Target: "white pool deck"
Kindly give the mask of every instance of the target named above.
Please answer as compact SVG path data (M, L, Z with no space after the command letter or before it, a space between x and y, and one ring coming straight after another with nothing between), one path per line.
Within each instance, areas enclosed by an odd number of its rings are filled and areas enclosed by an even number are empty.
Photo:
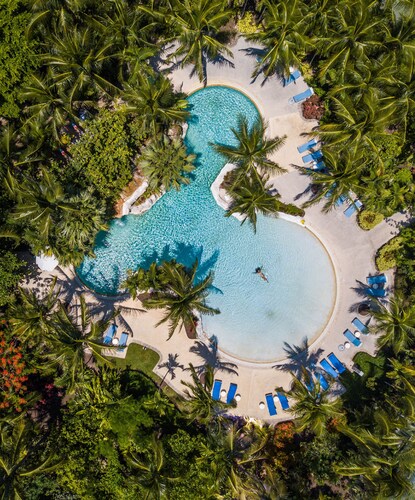
M343 212L348 204L327 214L321 213L321 205L306 209L305 226L316 234L327 249L335 267L337 282L337 299L332 316L324 332L311 346L311 351L322 349L321 359L333 351L349 369L358 349L352 345L350 349L340 352L338 346L346 341L342 333L347 328L354 330L350 322L357 314L352 309L364 299L356 292L360 282L365 283L365 277L376 272L374 258L376 249L398 232L398 226L407 220L407 214L399 214L368 232L363 231L357 226L356 217L346 218ZM307 86L302 78L284 88L276 77L264 81L260 78L253 82L251 76L255 60L242 51L251 45L240 39L232 49L234 54L233 67L208 64L208 86L217 84L231 86L243 92L255 102L264 118L268 122L270 136L288 135L285 144L274 157L288 172L273 179L274 184L280 192L282 201L300 204L307 199L308 195L295 199L309 187L309 178L300 174L291 164L302 164L301 156L296 147L308 141L307 135L318 122L302 119L300 112L300 105L288 103L291 97L305 90ZM166 361L169 354L178 354L178 362L186 365L191 362L196 365L202 364L203 360L189 351L194 342L186 337L184 331L175 333L167 342L167 326L155 328L155 324L163 315L163 311L145 311L140 302L127 298L112 299L99 297L81 286L70 269L58 269L52 273L43 273L42 278L58 275L64 289L80 292L84 291L89 302L99 302L102 308L120 306L137 308L141 311L136 314L124 315L134 333L128 342L136 342L150 347L160 354L160 363ZM278 402L276 417L269 417L267 408L261 410L258 403L265 402L265 393L274 392L277 386L289 390L291 378L290 374L273 368L271 364L254 364L238 363L238 376L219 371L215 377L223 381L222 388L227 389L232 381L238 385L237 393L242 395L238 405L231 413L277 422L291 418L290 414L282 411ZM171 77L176 88L188 93L202 87L197 79L190 77L191 67L174 70ZM168 376L165 381L181 394L183 387L180 380L189 380L189 374L178 369L174 381ZM372 354L375 350L375 337L361 335L362 345L360 349ZM155 371L161 376L165 375L165 370L156 367ZM389 273L389 286L393 279ZM304 337L311 335L304 331ZM210 336L216 332L207 332Z

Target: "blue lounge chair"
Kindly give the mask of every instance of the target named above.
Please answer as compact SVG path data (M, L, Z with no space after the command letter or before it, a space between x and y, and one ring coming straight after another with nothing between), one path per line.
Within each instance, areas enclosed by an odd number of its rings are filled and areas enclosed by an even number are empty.
M215 380L212 392L212 399L218 401L220 400L220 394L222 382L221 380Z
M303 92L301 93L296 95L288 101L291 103L298 103L312 96L314 92L312 88L308 88Z
M308 163L314 160L317 160L323 157L321 150L318 150L318 151L311 153L308 154L302 157L302 159L304 163Z
M373 276L368 276L366 279L368 285L371 286L375 284L382 284L387 283L387 278L384 273L379 275Z
M348 329L346 329L343 333L344 336L357 347L359 347L362 343L359 338L358 338Z
M352 320L352 323L356 329L360 331L363 334L368 334L369 332L368 327L363 323L362 323L357 317Z
M117 329L117 325L114 323L112 323L107 329L104 335L105 335L104 338L103 343L108 345L111 344L112 340L115 335Z
M286 395L280 392L277 392L277 395L279 400L281 404L282 409L285 411L289 409L289 403L287 398Z
M120 341L119 344L118 351L124 351L127 345L128 335L129 337L128 333L124 332L123 331L120 337Z
M315 375L318 382L319 382L320 386L323 390L324 391L328 390L329 386L329 384L325 377L320 373L316 373Z
M349 218L357 211L355 210L360 210L360 209L363 205L361 201L357 199L344 211L345 216Z
M231 383L230 386L227 396L227 398L226 403L229 404L233 401L236 393L237 388L237 384L233 383Z
M332 377L334 378L338 378L338 374L326 359L322 359L320 362L321 367Z
M301 72L298 70L294 70L289 76L288 78L283 78L283 85L284 87L294 82L301 76Z
M314 167L313 170L322 170L327 167L326 166L324 162L322 161L318 162Z
M317 140L314 138L302 145L297 147L298 152L301 153L305 152L307 150L316 146L317 144Z
M335 204L337 208L338 207L342 205L347 199L347 196L343 195L342 195L336 200Z
M265 395L269 413L272 416L277 414L277 412L272 394L270 393L269 393Z
M343 364L337 357L334 353L330 353L327 357L330 362L339 373L340 374L341 374L346 371L346 367Z
M368 288L366 291L368 295L377 298L381 298L386 296L387 294L386 290L384 289L378 289Z

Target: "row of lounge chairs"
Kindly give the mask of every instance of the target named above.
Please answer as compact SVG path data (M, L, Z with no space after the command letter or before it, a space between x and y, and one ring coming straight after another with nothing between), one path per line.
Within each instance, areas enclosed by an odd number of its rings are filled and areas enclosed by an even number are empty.
M274 398L276 397L271 393L268 393L265 395L268 411L271 417L277 414L277 411ZM283 411L284 410L285 411L289 409L289 403L287 398L286 395L281 392L277 391L276 395L281 405Z
M222 381L217 379L214 382L212 392L212 399L218 401L220 400L221 396ZM228 404L232 403L232 402L235 398L237 388L237 384L233 383L231 383L228 391L227 392L226 403Z

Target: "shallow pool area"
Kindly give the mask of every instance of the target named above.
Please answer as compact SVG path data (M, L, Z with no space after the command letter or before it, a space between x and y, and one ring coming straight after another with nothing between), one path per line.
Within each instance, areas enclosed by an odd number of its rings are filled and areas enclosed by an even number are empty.
M131 215L112 221L109 231L98 234L95 251L96 259L86 258L77 271L83 282L101 294L116 294L128 268L147 267L151 262L174 258L190 266L196 257L200 260L200 276L211 270L215 273L214 287L208 299L209 304L222 310L220 315L203 317L203 325L206 333L217 337L220 349L237 358L257 362L272 361L284 357L284 342L297 345L305 335L311 340L323 330L331 314L335 297L335 275L329 255L319 240L307 228L286 220L259 216L256 235L248 223L243 225L234 217L224 217L224 212L215 201L209 188L226 161L209 146L211 142L231 143L234 139L231 128L237 125L238 115L243 114L252 123L258 115L256 107L245 95L229 87L214 86L197 91L189 97L192 115L186 137L186 142L190 150L198 155L197 166L190 184L179 191L169 191L147 212L140 216ZM269 282L264 282L254 271L257 266L262 266Z

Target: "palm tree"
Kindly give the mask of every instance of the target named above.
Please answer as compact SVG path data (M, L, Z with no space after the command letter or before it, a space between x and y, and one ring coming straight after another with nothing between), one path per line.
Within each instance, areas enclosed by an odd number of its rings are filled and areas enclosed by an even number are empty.
M261 172L274 174L286 171L276 163L267 157L275 152L284 144L285 136L281 138L267 139L265 136L266 127L261 117L257 119L253 125L249 128L247 117L241 116L238 121L237 129L231 128L236 140L236 145L213 144L214 149L219 153L225 157L227 161L237 166L237 170L234 178L236 183L241 179L247 175L254 177L261 181Z
M378 173L383 174L384 167L376 140L388 135L387 128L393 122L396 111L395 101L393 97L378 99L373 90L369 90L359 101L355 102L349 96L345 96L341 99L334 97L330 97L333 104L333 122L319 125L319 135L329 148L334 148L338 150L351 150L356 155L361 152L372 156L378 163Z
M192 75L196 73L200 82L207 83L207 62L214 60L224 61L224 54L232 57L232 53L224 44L227 40L227 33L220 30L231 19L232 13L227 7L225 0L176 0L173 12L167 17L167 21L177 32L177 42L179 46L170 57L179 59L179 63L182 67L188 64L193 66Z
M40 121L47 131L51 131L56 141L59 137L59 129L64 126L69 115L71 117L71 107L65 94L49 75L42 79L42 78L36 75L32 75L29 81L22 90L21 95L22 99L29 101L24 111L29 115L29 125L34 121Z
M97 199L93 194L92 188L84 190L77 194L68 197L68 204L76 206L77 210L68 210L62 211L61 216L56 224L55 235L56 240L53 245L54 254L58 257L60 263L64 265L70 264L75 265L79 265L85 257L85 255L93 255L92 251L96 236L99 231L107 230L109 226L105 223L106 215L106 209L104 201Z
M361 427L355 428L342 424L338 425L338 430L351 439L358 448L358 453L354 455L354 459L334 467L337 473L345 476L352 477L360 476L364 479L369 491L373 490L374 496L381 498L403 497L408 498L412 497L415 492L414 487L411 481L415 464L415 446L412 429L403 427L397 422L393 420L387 412L378 410L373 414L374 430L370 431Z
M255 76L262 72L268 77L276 73L288 76L290 72L290 66L299 67L307 49L312 46L308 37L309 25L312 24L314 16L308 5L301 0L283 0L276 3L271 0L264 0L260 3L263 7L263 21L264 29L254 34L249 36L249 39L258 42L265 47L265 52L256 66L254 73Z
M60 35L55 33L50 36L51 44L49 52L43 55L44 62L51 67L56 84L62 88L71 106L75 101L79 101L81 96L85 95L89 97L117 93L119 89L114 84L104 77L105 66L113 55L111 42L102 38L98 38L91 28L78 29L73 28Z
M180 331L183 326L195 329L197 321L195 313L214 315L212 314L219 314L220 311L207 305L206 300L213 281L213 274L209 273L204 279L196 281L196 275L198 268L198 261L197 258L190 270L184 266L173 261L162 263L162 272L166 280L167 284L163 289L154 291L149 298L143 300L144 307L151 309L166 309L167 311L163 319L157 323L157 326L166 322L170 322L169 329L169 339L178 327Z
M399 68L399 72L403 74L406 81L410 81L414 73L415 65L415 50L413 42L413 36L415 29L415 5L411 2L393 2L390 6L391 17L387 26L387 33L385 43L386 48L393 58L393 67Z
M293 374L292 384L292 388L289 393L290 397L296 402L290 407L290 412L295 415L299 432L308 429L319 437L326 432L327 423L334 419L342 418L343 414L341 411L341 401L338 399L330 399L326 392L322 392L318 383L308 388L298 379Z
M401 362L396 359L388 359L392 366L392 370L387 373L387 377L393 379L399 387L404 387L402 392L408 395L415 396L415 369L411 366L402 364Z
M140 77L134 83L125 84L122 98L126 103L125 112L137 114L143 122L144 127L151 128L154 135L175 123L184 122L189 115L187 108L188 104L183 95L179 93L175 93L171 81L159 74L154 78Z
M166 498L165 493L169 484L181 479L169 476L169 467L164 460L164 451L161 440L153 436L149 452L140 456L132 451L129 451L126 455L127 462L132 469L136 469L141 473L136 476L137 481L145 493L144 499L151 499L158 500L162 498Z
M209 446L201 443L201 455L198 461L208 464L212 475L221 492L230 492L234 498L256 498L256 496L250 497L257 492L255 477L250 473L249 468L252 464L264 462L266 457L265 449L271 437L270 432L247 432L245 427L238 428L234 423L228 427L223 428L219 426L218 431L209 434Z
M150 291L161 289L167 285L167 282L160 266L158 266L156 262L152 262L148 269L141 268L133 272L130 268L127 272L127 278L121 285L121 287L125 287L128 291L133 299L137 298L139 292Z
M245 177L243 180L233 185L230 191L232 202L230 209L224 214L228 217L234 214L240 214L243 218L241 224L248 220L252 225L255 233L257 224L257 214L278 216L278 212L280 205L275 195L270 193L265 186L265 182L256 178Z
M95 361L105 365L111 366L110 362L101 353L102 348L109 348L101 340L108 326L118 314L118 311L114 311L109 318L104 321L93 321L83 294L79 298L79 305L74 305L69 313L64 307L60 307L52 323L52 328L48 335L48 342L51 347L51 353L46 357L61 370L61 375L56 379L57 383L66 387L68 392L73 392L84 378L86 372L85 367Z
M197 155L187 153L187 150L182 141L178 139L171 139L164 134L160 139L153 142L145 148L140 157L138 164L149 181L149 189L156 190L163 188L167 191L173 188L179 191L182 184L186 185L190 183L190 178L187 174L191 173L195 169L194 164Z
M56 282L56 278L54 278L47 293L40 297L35 291L31 290L19 289L19 294L16 302L10 304L8 311L8 320L12 328L13 332L20 341L27 342L31 345L36 345L45 341L44 337L52 328L51 324L57 310L60 306L60 289L55 288Z
M304 175L311 176L312 182L318 189L316 193L308 201L303 204L304 208L320 202L324 201L323 211L327 212L334 208L339 198L343 196L348 196L350 192L357 192L361 194L365 192L365 187L361 181L360 174L365 169L365 160L364 156L349 149L338 152L328 147L324 147L324 162L327 168L327 172L323 171L309 169L302 167L298 167Z
M401 295L397 294L389 301L388 307L378 301L378 309L373 312L374 319L376 320L374 326L370 329L373 333L381 335L377 338L377 345L379 349L391 349L396 355L407 349L411 349L415 343L415 305L407 304L405 299Z
M39 247L41 251L49 241L55 225L61 214L65 212L76 212L78 209L77 205L69 200L62 187L46 169L42 168L40 172L41 178L40 182L27 176L23 176L23 180L19 182L12 174L9 169L7 173L5 181L6 187L11 196L16 199L17 204L10 216L12 222L26 221L38 231Z
M369 3L364 0L356 0L343 8L335 7L331 9L332 19L326 36L316 38L318 48L321 55L325 58L320 69L320 78L330 77L330 70L335 69L335 80L342 82L347 68L351 65L370 62L370 56L383 46L383 40L386 28L386 24L383 17L374 15L378 5L374 2Z
M204 375L202 383L197 372L192 364L188 364L192 380L192 382L181 381L186 388L183 393L189 398L186 404L187 408L187 415L190 422L198 421L205 424L211 423L215 423L217 418L227 411L228 405L220 401L213 400L211 394L213 386L214 372L212 367L208 366Z
M2 499L7 500L21 499L25 497L25 487L23 481L27 478L32 478L37 475L51 472L57 468L58 464L52 447L49 447L46 441L47 435L40 435L35 429L33 422L27 418L19 418L11 424L3 422L0 423L0 492Z

